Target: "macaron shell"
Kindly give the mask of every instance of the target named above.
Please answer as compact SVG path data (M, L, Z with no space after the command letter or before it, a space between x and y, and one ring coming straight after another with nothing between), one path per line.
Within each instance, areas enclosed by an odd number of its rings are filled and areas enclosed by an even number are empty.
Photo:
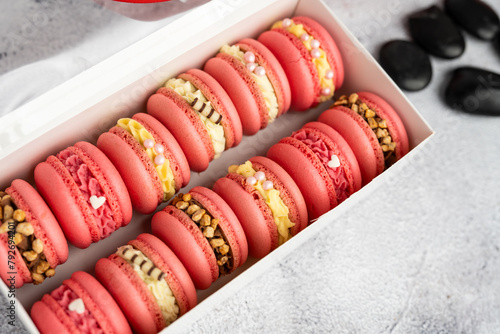
M11 258L12 254L12 250L9 247L9 239L7 234L0 234L0 276L5 283L9 289L13 283L15 288L20 288L26 283L31 283L32 281L31 274L24 261L22 257L16 246L14 249L14 259ZM11 266L12 262L14 262L14 270ZM8 281L9 279L13 279L13 281Z
M295 235L306 227L308 223L308 218L307 207L301 192L296 183L285 170L271 159L261 156L257 156L249 159L254 169L258 171L263 171L268 179L273 182L273 186L280 191L280 196L289 209L289 216L295 225L291 230L293 236Z
M133 208L139 212L145 214L152 213L163 199L163 194L158 176L153 166L151 161L140 144L126 130L119 127L114 127L109 131L104 133L98 138L97 145L113 163L116 168L119 172L127 187L131 200Z
M265 102L257 85L243 64L233 57L227 54L219 53L217 56L210 59L204 64L204 71L213 76L227 92L234 104L241 120L244 135L253 135L261 129L266 127L268 122L268 118L265 111Z
M309 54L299 39L294 35L284 29L273 29L275 30L265 31L258 37L258 41L265 45L274 55L278 60L287 76L291 92L291 109L298 111L304 111L316 104L317 93L320 89L320 85L317 71L312 62Z
M176 299L180 312L179 316L184 314L197 305L197 297L195 288L189 274L176 255L158 238L152 234L144 233L128 243L141 251L147 257L161 270L165 273L165 278Z
M273 250L278 247L278 232L272 216L272 212L259 195L255 197L249 192L250 189L244 188L245 179L241 176L237 174L230 174L225 177L218 179L213 186L213 191L217 193L231 208L238 218L245 233L248 243L249 253L251 257L261 258L268 254Z
M306 30L312 36L317 40L320 41L321 48L326 52L328 61L334 73L334 83L335 89L339 89L343 85L344 79L344 69L342 57L337 45L329 33L321 24L309 17L302 16L298 16L293 18L294 23L303 24Z
M320 122L310 122L305 124L302 128L315 129L327 137L324 140L328 141L328 146L332 147L337 152L339 156L341 155L347 166L343 166L344 169L348 175L347 176L352 187L352 193L358 191L362 185L362 177L358 162L352 150L349 145L339 133L329 126Z
M226 149L236 146L241 142L242 136L242 124L236 109L232 101L226 92L218 82L209 74L199 69L192 69L183 74L179 75L180 78L184 78L191 82L194 86L198 88L208 100L223 117L221 123L224 129L226 141Z
M318 117L318 121L327 124L335 130L344 138L351 148L355 155L359 165L362 176L363 185L367 184L384 170L384 157L377 138L375 134L360 115L348 108L341 106L337 106L324 112Z
M290 87L285 73L281 65L271 51L261 43L254 39L246 38L237 43L242 51L252 51L256 56L257 62L266 69L266 74L271 82L278 100L278 107L279 105L278 116L279 116L287 112L290 107L291 97Z
M106 258L102 258L96 263L95 270L96 277L101 283L110 293L120 307L126 317L134 332L139 333L157 333L166 325L158 305L145 284L126 261L117 255L113 254Z
M177 190L187 185L190 180L190 168L186 157L180 146L173 136L157 119L150 115L145 113L137 113L132 118L140 123L156 138L158 138L158 142L165 147L164 155L169 160L171 168L175 178L176 191Z
M69 287L83 300L86 307L89 308L92 314L99 324L105 333L121 333L125 334L132 333L129 325L123 313L107 290L92 276L86 272L78 271L72 274L71 279L62 282Z
M181 261L188 272L196 288L202 290L207 289L219 276L219 269L216 262L216 257L210 245L197 225L193 222L189 216L182 211L170 205L154 215L151 223L152 233L163 241L176 255Z
M68 255L68 245L58 222L41 196L30 184L23 180L19 179L13 181L10 187L6 191L13 199L17 207L21 209L27 213L27 219L32 225L35 231L35 236L42 241L44 248L44 253L49 264L54 268L59 264L66 262Z
M122 226L128 225L132 218L132 206L129 194L124 182L119 173L111 162L102 151L95 146L87 142L82 141L75 144L73 148L81 150L78 154L90 168L93 175L98 181L105 195L107 200L113 211L114 219L116 223L116 229Z
M170 132L178 142L184 153L191 169L196 172L201 172L207 169L210 161L214 158L214 148L207 131L204 125L191 107L184 99L171 89L162 87L148 99L147 106L148 113L159 120Z
M327 212L336 205L336 196L332 182L318 159L306 145L291 137L287 137L271 147L267 153L267 157L279 164L292 178L300 189L306 203L308 211L308 216L310 221L318 217Z
M408 153L409 149L409 139L404 125L401 119L395 110L382 98L370 92L359 92L358 95L359 99L366 103L371 108L375 111L380 118L385 119L392 139L396 144L396 157L398 160Z
M41 300L34 303L30 311L30 316L41 334L50 333L73 333L77 334L80 333L72 321L54 299L49 295L45 295Z
M36 167L34 172L36 185L38 190L53 212L65 234L66 238L70 243L79 248L86 248L93 242L100 240L100 233L90 210L73 179L62 163L54 156L50 156L45 162L39 163Z
M246 260L248 256L248 243L243 229L238 219L230 207L217 193L207 188L198 186L190 190L189 193L196 200L215 218L219 219L219 226L223 233L231 249L234 263L233 266L233 270L242 265Z

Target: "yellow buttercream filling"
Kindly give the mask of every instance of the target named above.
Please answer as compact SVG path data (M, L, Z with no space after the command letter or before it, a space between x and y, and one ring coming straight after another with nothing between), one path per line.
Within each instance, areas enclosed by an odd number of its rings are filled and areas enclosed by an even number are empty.
M190 104L197 98L200 101L208 105L211 105L207 98L203 94L200 90L195 87L191 82L178 78L173 78L166 81L165 87L171 88ZM199 112L196 113L206 128L213 144L215 154L214 159L219 158L222 153L225 149L226 144L226 140L223 127L221 124L217 124Z
M118 120L117 125L129 132L143 147L153 163L154 165L154 160L157 155L153 148L148 148L144 147L144 141L148 139L154 140L154 139L150 132L146 129L138 122L130 118L123 118ZM173 173L168 159L165 159L165 163L161 165L156 165L155 168L160 178L162 189L164 193L163 200L168 201L175 193L175 182Z
M320 57L316 58L311 58L317 70L319 76L321 89L329 88L331 93L328 95L320 95L319 99L321 103L322 102L329 100L334 94L335 89L333 79L328 79L324 76L328 70L332 70L330 63L328 61L326 53L320 46L318 49L320 52ZM311 46L311 41L315 38L312 36L310 36L304 28L302 24L295 24L292 19L291 25L287 28L283 27L282 21L276 22L270 29L279 28L283 28L285 29L300 39L303 34L307 34L311 37L307 41L301 40L303 44L309 52L313 49Z
M128 247L130 248L128 252L132 252L150 261L141 251L127 245L120 247L116 253L118 255L130 264L147 286L148 290L152 293L160 308L163 316L167 324L167 326L177 319L180 311L176 300L168 284L164 278L160 280L155 279L148 275L137 265L121 255L123 247Z
M269 112L268 115L268 121L269 123L273 122L276 118L278 114L278 100L273 86L268 76L267 75L259 76L252 72L251 74L253 78L259 87L263 95L265 102L267 108ZM244 58L244 52L240 50L239 46L236 45L230 46L226 44L221 47L220 52L228 54L236 58L246 66L247 63Z
M279 236L279 246L291 238L291 234L290 230L295 224L289 220L289 209L280 197L280 193L277 189L273 188L269 190L264 190L262 185L263 181L259 181L253 185L253 186L265 200L266 203L272 211L273 218L278 230ZM250 161L246 161L246 163L241 165L234 165L229 167L229 173L236 173L246 178L252 176L257 172L254 170Z

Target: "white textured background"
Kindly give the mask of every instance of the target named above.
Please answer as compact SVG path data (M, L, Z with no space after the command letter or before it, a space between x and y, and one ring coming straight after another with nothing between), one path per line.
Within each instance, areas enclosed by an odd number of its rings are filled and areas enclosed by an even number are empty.
M450 70L462 65L472 65L500 72L500 57L489 44L466 35L467 51L457 60L432 59L434 74L432 82L424 91L406 94L437 133L422 153L365 201L360 202L312 239L284 258L281 264L273 267L214 309L211 316L197 321L189 332L194 333L447 333L500 333L500 118L475 116L452 111L442 101L441 96ZM117 15L88 0L17 0L0 2L0 114L7 112L80 72L162 26L166 21L140 22ZM441 1L419 0L325 0L330 7L376 58L382 43L396 38L409 39L406 21L407 14L434 4L442 5ZM20 324L14 331L6 323L4 312L0 310L0 331L25 333ZM488 0L495 9L500 14L500 2Z

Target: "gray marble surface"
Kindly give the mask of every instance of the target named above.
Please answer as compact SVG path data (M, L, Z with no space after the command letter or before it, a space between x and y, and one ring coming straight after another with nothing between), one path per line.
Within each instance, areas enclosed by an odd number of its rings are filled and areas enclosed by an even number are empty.
M424 150L385 184L336 220L309 241L285 257L282 262L254 280L227 299L208 316L198 320L185 332L196 333L466 333L500 333L500 167L500 118L472 116L449 109L442 101L441 96L451 70L461 65L472 65L500 72L500 57L489 43L478 40L466 34L467 49L464 55L454 60L431 59L435 75L431 83L423 92L405 93L437 133ZM85 69L161 26L164 21L140 22L114 14L91 1L19 0L0 3L0 109L6 112ZM396 38L409 39L405 17L412 12L440 2L428 0L393 1L347 0L326 0L325 1L376 59L382 43ZM7 326L4 312L0 312L0 332L24 333L24 328ZM19 80L51 72L47 86ZM14 87L24 88L15 96L4 92ZM500 2L489 0L489 4L500 14Z

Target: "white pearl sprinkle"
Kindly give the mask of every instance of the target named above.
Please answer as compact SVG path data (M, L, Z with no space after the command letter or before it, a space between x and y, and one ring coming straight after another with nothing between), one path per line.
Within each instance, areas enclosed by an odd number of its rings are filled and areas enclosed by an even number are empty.
M311 42L311 47L314 48L319 48L320 46L320 42L318 40L314 39Z
M262 186L264 190L269 190L273 189L273 185L272 181L266 180L268 181L263 182Z
M247 177L246 182L248 184L253 186L254 185L257 183L257 179L253 176L249 176L251 177Z
M319 49L312 49L310 53L311 57L314 58L318 58L322 55L321 54Z
M325 74L325 78L328 79L333 79L334 76L334 72L331 70L327 70Z
M247 63L246 65L247 69L251 72L255 71L255 70L257 67L258 66L254 63Z
M264 67L260 66L258 66L257 68L256 66L254 73L258 76L264 76L266 73L266 71Z
M255 61L255 54L253 52L249 51L245 52L244 56L244 60L248 63L254 63Z
M282 22L282 26L286 28L290 27L292 23L291 19L287 18L285 18Z
M321 91L321 95L326 96L330 95L331 93L331 88L327 87L325 89L324 87Z
M304 42L308 40L309 40L310 36L306 33L303 33L300 38L302 42L303 40Z
M261 171L259 171L255 173L254 176L258 181L264 181L266 177L265 178L265 174Z

